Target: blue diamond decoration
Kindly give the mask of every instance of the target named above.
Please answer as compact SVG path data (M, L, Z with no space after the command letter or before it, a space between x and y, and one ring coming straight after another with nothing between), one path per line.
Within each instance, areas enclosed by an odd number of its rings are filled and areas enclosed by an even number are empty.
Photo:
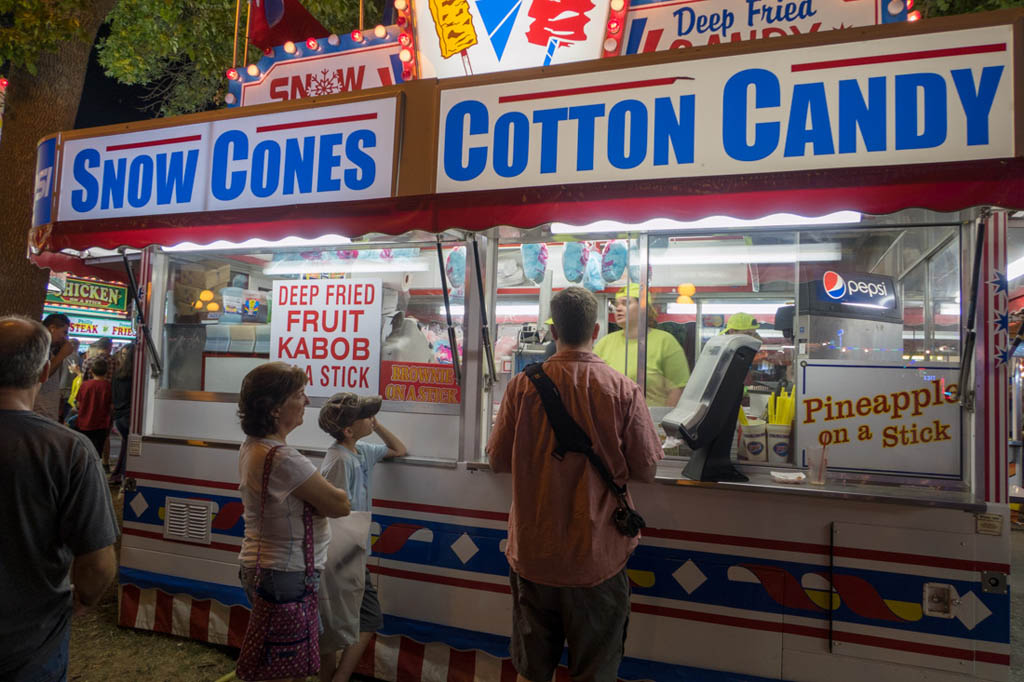
M487 31L489 39L499 61L501 60L509 39L511 32L522 6L522 0L477 0L476 5L480 17Z
M1005 273L995 271L995 278L987 283L994 286L997 294L998 292L1007 293L1008 291L1008 281Z

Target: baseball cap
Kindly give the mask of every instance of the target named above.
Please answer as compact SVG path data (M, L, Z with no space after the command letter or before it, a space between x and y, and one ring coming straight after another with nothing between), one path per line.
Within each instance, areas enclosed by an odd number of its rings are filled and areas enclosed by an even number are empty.
M750 314L742 312L737 312L728 319L726 326L727 330L741 331L757 329L759 325L758 321Z
M616 292L616 298L622 298L626 297L631 298L635 298L639 300L643 297L640 295L644 292L640 284L636 283L631 283Z
M320 410L318 421L320 428L336 438L343 429L350 426L357 420L373 416L381 409L383 399L379 396L362 396L349 392L341 392L331 396Z

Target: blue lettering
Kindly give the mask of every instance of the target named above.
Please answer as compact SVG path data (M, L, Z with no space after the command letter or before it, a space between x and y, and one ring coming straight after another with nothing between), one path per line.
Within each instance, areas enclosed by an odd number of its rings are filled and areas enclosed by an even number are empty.
M143 155L133 159L129 167L128 180L128 203L135 208L140 208L148 203L152 195L153 189L153 179L154 161L148 156Z
M940 145L946 140L947 133L946 103L947 99L945 78L935 73L918 73L895 76L895 149L901 150L933 148ZM919 119L918 91L923 92L924 103L923 116L923 128Z
M522 173L525 169L528 161L529 149L529 119L523 114L519 112L507 112L498 118L495 124L493 162L495 172L502 177L513 177Z
M563 108L549 109L535 111L533 115L533 123L541 123L541 148L540 173L555 173L557 169L558 131L558 123L567 119L568 115L568 107Z
M308 136L302 139L302 146L300 150L298 139L290 138L286 140L284 163L284 177L282 195L290 195L295 193L295 186L297 182L300 194L308 194L312 192L316 155L315 148L317 139L313 136Z
M73 167L73 178L82 189L75 189L71 194L71 206L77 212L88 212L94 208L99 198L99 184L96 178L88 169L93 168L98 168L100 164L100 152L95 149L84 149L75 156Z
M858 82L853 79L839 81L839 113L838 117L839 133L839 153L857 153L857 131L860 131L866 151L884 151L886 147L886 79L882 76L868 78L868 102L865 101Z
M199 150L194 149L187 152L187 161L183 164L185 157L184 151L175 151L170 154L170 164L166 153L157 155L156 160L156 192L158 205L165 205L170 204L176 195L178 203L190 203L192 195L199 153Z
M578 121L577 146L577 162L576 167L578 171L587 171L594 169L595 118L605 116L605 104L591 104L571 107L569 111L569 118Z
M987 66L983 68L979 85L975 91L972 69L958 69L950 71L966 117L967 125L967 146L989 144L989 117L1004 67L1000 66Z
M245 160L248 156L248 139L244 133L236 130L224 132L215 142L211 167L211 191L214 197L221 201L229 201L237 198L244 190L246 182L246 172L242 170L232 171L230 175L230 184L228 184L228 172L229 150L231 151L230 160L235 161Z
M655 100L654 131L653 141L655 166L667 165L669 161L668 146L671 142L676 164L693 163L694 159L695 95L679 96L679 113L677 117L670 97L660 97Z
M469 119L469 135L485 134L488 129L488 111L480 101L470 100L460 102L453 106L446 116L445 127L445 140L443 154L444 169L447 176L456 181L467 181L478 177L485 169L487 162L487 147L472 147L467 150L466 164L463 164L463 153L466 119Z
M341 133L334 133L321 136L320 141L319 160L317 174L317 192L331 192L341 190L341 178L333 178L333 171L340 165L341 159L340 155L334 153L334 148L342 143L343 137Z
M784 151L784 157L804 156L807 143L813 144L813 152L815 156L835 153L827 102L823 83L806 83L794 85ZM808 116L810 117L810 128L807 128Z
M371 186L375 179L375 164L373 158L363 150L367 148L375 148L377 140L374 131L363 129L349 134L346 144L346 156L357 167L344 170L345 185L352 190L361 190Z
M264 140L253 149L252 167L250 179L250 187L254 196L261 198L269 197L277 190L280 176L281 158L281 151L280 146L275 140Z
M124 199L127 163L125 157L115 160L105 160L103 170L101 209L113 208L118 209L122 208Z
M763 159L770 155L778 146L781 128L779 122L762 122L754 125L754 142L748 145L746 133L747 129L748 98L747 91L750 86L754 86L754 109L779 107L781 102L780 84L775 75L769 71L762 69L747 69L734 74L725 84L723 92L723 147L729 156L739 161L755 161Z
M647 151L647 128L648 112L644 103L638 100L628 99L619 102L612 107L608 116L607 150L610 163L618 169L629 169L637 167L644 161ZM628 149L626 147L626 118L629 114Z

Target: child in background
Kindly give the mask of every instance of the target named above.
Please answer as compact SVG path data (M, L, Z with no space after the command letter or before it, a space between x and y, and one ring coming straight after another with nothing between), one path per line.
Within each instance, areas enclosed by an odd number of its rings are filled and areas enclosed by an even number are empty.
M351 502L351 510L369 512L371 506L372 470L376 463L385 458L406 456L406 446L392 433L378 422L375 416L381 407L382 399L378 396L359 396L353 393L339 393L332 396L321 409L318 421L320 428L336 439L327 452L320 471L328 482L346 491ZM360 611L359 638L356 643L344 649L339 663L335 651L321 651L320 681L348 682L372 636L382 626L382 617L376 591L372 584L368 568L365 568L365 585ZM375 432L384 444L361 443L357 441Z
M111 384L107 377L109 366L107 359L103 357L97 357L91 367L92 378L82 382L77 394L76 404L78 408L77 427L79 431L88 437L96 449L98 456L102 454L111 426L112 416L112 391Z

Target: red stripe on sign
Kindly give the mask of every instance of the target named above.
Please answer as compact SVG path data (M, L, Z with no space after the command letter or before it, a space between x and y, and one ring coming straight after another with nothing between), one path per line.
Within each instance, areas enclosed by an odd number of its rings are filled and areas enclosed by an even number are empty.
M645 528L642 535L648 537L723 545L729 545L790 552L814 554L828 556L830 549L828 545L770 539L655 528ZM1008 565L995 563L952 559L943 557L927 556L904 553L845 547L834 547L834 555L888 563L898 563L968 571L993 570L1008 572Z
M828 629L775 622L771 622L643 604L633 603L630 609L635 612L674 618L802 636L829 639ZM832 640L877 648L904 651L925 655L962 660L971 660L976 657L975 652L968 649L959 649L947 646L929 644L840 631L833 631ZM986 662L1009 666L1009 655L984 652Z
M323 119L311 120L257 127L256 132L261 133L300 128L362 121L378 119L378 115L375 111L374 113L361 114Z
M535 93L527 93L516 95L510 95L499 97L497 102L500 104L531 100L560 97L573 96L603 92L670 85L679 79L688 77L671 77L636 81L555 90Z
M184 136L183 137L171 138L160 140L153 140L135 143L107 146L105 151L111 152L141 148L197 141L202 139L202 135ZM140 280L141 284L148 280Z
M1008 666L1010 663L1010 656L1008 655L976 650L975 653L975 660L981 662L999 665L1004 665Z
M186 485L191 485L237 491L239 487L238 483L227 482L176 476L144 472L133 472L132 476L136 479L175 483Z
M196 544L163 537L161 533L146 531L128 527L122 529L122 535L130 535L169 542L194 546ZM225 543L216 542L212 542L208 545L203 546L224 551L237 552L241 552L241 545L233 545Z
M412 580L493 592L504 594L510 594L511 590L509 585L498 584L452 577L410 571L381 566L370 566L370 571L383 575Z
M507 513L425 504L405 502L401 501L377 499L372 499L372 506L377 507L448 515L508 522Z
M449 662L447 678L447 682L474 682L475 672L476 652L472 650L468 651L460 651L452 649L449 653Z
M189 638L200 641L209 641L208 635L211 600L193 600L191 605L189 627Z
M120 586L121 604L120 602L118 626L135 628L138 613L140 596L140 589L134 585L126 584Z
M229 646L241 648L249 621L250 611L244 607L240 606L232 606L229 611L229 618L227 636L227 642Z
M401 637L400 642L395 682L420 682L422 673L424 650L425 646L406 637Z
M156 590L155 610L152 630L156 632L168 633L172 632L173 596L162 591Z
M502 664L500 682L516 682L518 674L511 660L512 659L503 659Z
M882 55L796 64L791 65L791 72L797 72L895 62L989 53L1006 51L1007 47L1006 42L986 45L917 51L887 55Z

